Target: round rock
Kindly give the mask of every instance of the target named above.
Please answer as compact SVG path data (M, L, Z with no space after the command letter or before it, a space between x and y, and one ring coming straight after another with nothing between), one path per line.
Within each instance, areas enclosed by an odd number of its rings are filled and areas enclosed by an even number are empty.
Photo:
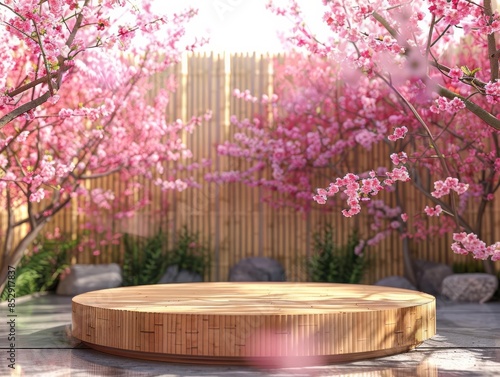
M286 281L284 267L277 261L273 259L265 257L250 257L248 258L244 258L231 268L228 281L237 282L268 281Z
M442 295L455 302L474 302L483 303L491 299L498 287L498 278L494 275L483 273L464 273L460 274L455 274L448 276L443 280L442 289Z

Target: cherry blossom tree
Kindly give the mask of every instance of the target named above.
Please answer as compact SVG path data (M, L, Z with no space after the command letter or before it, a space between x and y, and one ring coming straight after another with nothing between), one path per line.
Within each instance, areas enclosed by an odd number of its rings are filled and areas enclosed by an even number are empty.
M396 114L394 106L387 106L386 100L391 94L390 89L379 82L363 78L359 85L350 85L340 79L340 66L322 57L290 53L281 61L276 58L273 66L274 76L274 94L270 97L264 95L259 99L247 90L235 90L234 95L244 101L261 104L265 110L251 119L239 119L233 115L231 121L238 129L232 140L225 141L217 147L218 154L232 157L234 161L244 159L250 162L246 169L212 172L206 176L206 180L219 183L241 182L250 186L259 187L267 194L262 197L268 204L276 207L285 206L306 212L318 208L311 199L313 191L317 185L335 175L344 175L354 169L371 167L359 165L358 156L385 140L384 133L388 127L388 119ZM400 229L402 208L381 199L368 202L368 212L371 226L362 233L363 239L355 250L360 254L366 246L373 246L394 231ZM383 190L382 184L367 171L363 176L373 190ZM395 181L409 179L406 171L398 169L390 173ZM342 209L344 201L329 200L327 204L329 211ZM388 171L387 167L377 167L377 175L383 175ZM343 210L346 216L354 215L353 210ZM343 200L350 200L345 192ZM371 128L380 130L372 133Z
M228 172L209 179L238 180L271 187L292 195L293 199L307 199L311 183L311 167L331 167L338 175L328 187L316 190L313 199L323 205L337 197L344 201L343 214L348 217L360 214L365 203L372 215L389 220L387 229L378 228L380 236L392 228L401 232L407 245L408 237L453 233L452 251L461 254L472 254L474 258L485 260L488 273L494 271L491 261L500 260L500 244L496 239L482 240L484 215L495 199L500 183L500 120L498 116L500 89L498 60L500 56L496 35L500 29L500 16L493 10L491 0L480 2L462 0L364 1L337 0L323 1L325 10L322 22L329 32L324 38L314 35L314 25L307 25L297 3L293 0L280 3L271 0L268 6L275 14L288 17L293 25L286 42L308 55L303 61L314 66L308 69L294 58L288 62L288 75L281 76L281 82L292 82L286 91L278 90L278 98L263 100L278 109L270 124L267 119L233 120L237 125L248 130L218 148L221 153L256 160L253 170ZM350 170L346 156L357 144L367 150L380 141L386 143L389 149L386 165L361 171ZM398 181L412 183L429 202L419 213L406 213ZM397 208L389 210L377 199L382 191L395 191ZM272 168L273 179L256 181L251 175L265 165ZM247 92L236 92L249 101L261 101ZM439 225L430 225L425 217L440 217Z
M354 69L370 79L383 82L392 90L403 112L410 116L393 118L388 137L390 141L413 144L412 155L394 154L390 157L397 168L407 172L409 178L418 171L414 165L418 163L439 177L427 190L415 174L412 181L436 206L423 209L428 216L437 216L443 213L455 219L452 250L460 254L472 254L476 259L500 260L500 242L494 242L488 246L481 238L482 220L485 207L490 204L499 185L499 143L500 121L498 117L499 89L499 50L496 35L500 29L500 16L493 8L492 0L478 2L461 0L443 1L438 0L401 2L388 1L358 2L340 1L324 1L325 9L323 20L331 30L331 39L319 42L304 25L300 10L295 2L291 1L287 10L268 4L278 14L286 14L294 20L293 39L296 45L303 46L311 53L326 56L339 62L350 72ZM354 174L335 181L325 190L319 190L315 198L321 204L338 191L348 191L349 199L347 216L360 211L361 193L371 196L377 193L369 187L371 183ZM467 222L459 213L469 198L476 198L478 214L474 222ZM386 174L380 182L382 186L392 186L394 178ZM406 135L415 140L405 141Z
M184 41L185 24L197 13L192 9L169 15L154 14L150 1L131 2L122 0L84 1L70 0L0 1L0 209L6 213L6 223L0 231L2 247L0 281L3 288L9 267L15 267L27 249L52 217L72 201L79 202L84 210L95 212L112 208L117 198L132 196L131 206L114 215L118 218L126 217L147 201L137 178L150 179L163 190L182 190L195 184L190 178L180 179L177 172L187 166L191 153L182 141L182 133L191 131L204 120L196 116L187 121L166 119L166 108L170 93L176 88L171 79L164 83L162 90L151 99L151 77L179 61L181 52L194 49L205 41ZM84 182L111 174L117 174L124 183L122 192L114 192L99 188L87 190ZM19 240L15 235L20 226L26 229Z

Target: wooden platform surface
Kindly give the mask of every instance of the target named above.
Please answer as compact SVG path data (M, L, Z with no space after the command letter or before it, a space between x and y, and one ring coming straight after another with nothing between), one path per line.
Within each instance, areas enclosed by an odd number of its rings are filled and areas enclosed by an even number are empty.
M73 336L100 350L123 355L147 359L201 363L243 363L253 360L273 361L282 358L303 359L321 357L324 362L353 360L408 351L435 334L435 297L419 292L378 286L310 283L188 283L116 288L86 293L73 298Z

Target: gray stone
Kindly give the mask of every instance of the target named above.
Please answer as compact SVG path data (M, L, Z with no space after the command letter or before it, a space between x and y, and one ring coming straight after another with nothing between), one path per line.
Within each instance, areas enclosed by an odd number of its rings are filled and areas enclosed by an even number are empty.
M65 295L72 296L88 292L102 289L119 287L122 283L122 278L121 267L115 263L109 264L89 265L77 264L70 267L70 273L63 278L59 283L55 292L59 295Z
M464 273L460 274L454 274L447 277L443 280L442 293L444 296L455 302L470 302L483 303L491 299L498 287L498 278L494 275L483 273Z
M448 276L453 274L453 271L451 267L445 264L421 260L416 260L414 263L415 269L415 273L419 290L426 293L436 296L440 295L443 280Z
M376 282L375 285L380 286L384 286L398 288L413 290L417 290L417 289L409 280L404 277L400 276L390 276L385 278L384 278Z
M168 267L165 273L160 280L158 284L173 283L179 283L198 282L202 282L203 278L199 274L183 269L179 270L179 268L176 264Z
M285 271L281 264L277 261L273 259L264 257L249 257L241 260L229 270L229 281L237 281L241 282L250 281L286 281Z

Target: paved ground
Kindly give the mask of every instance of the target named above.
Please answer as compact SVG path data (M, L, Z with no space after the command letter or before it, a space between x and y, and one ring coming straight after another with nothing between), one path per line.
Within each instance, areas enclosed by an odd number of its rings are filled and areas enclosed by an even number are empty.
M0 376L132 376L163 376L167 377L188 376L194 377L209 376L245 377L254 376L402 376L500 376L500 303L474 304L452 304L438 300L437 321L437 335L409 353L382 358L343 364L302 368L292 368L277 370L260 370L244 367L196 366L149 362L106 355L84 347L70 335L71 313L71 298L47 295L17 300L15 309L16 317L9 317L8 307L4 303L0 304L0 345L1 349L0 366ZM15 319L15 369L9 368L9 335L11 319Z

